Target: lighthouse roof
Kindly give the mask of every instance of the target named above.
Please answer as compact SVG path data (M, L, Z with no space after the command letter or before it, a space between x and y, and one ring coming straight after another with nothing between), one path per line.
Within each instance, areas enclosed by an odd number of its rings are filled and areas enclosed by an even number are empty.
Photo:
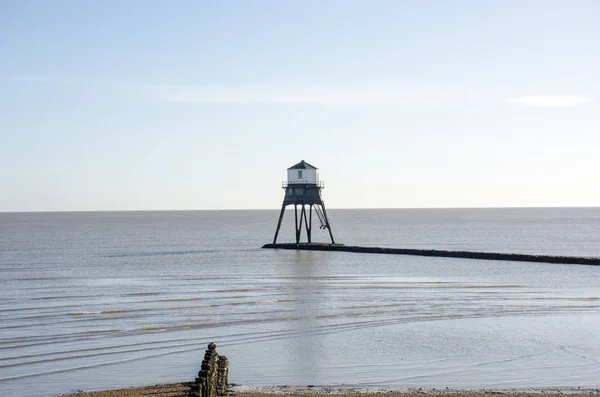
M316 169L318 168L308 163L303 160L300 160L302 161L289 168L288 169L288 170L297 169Z

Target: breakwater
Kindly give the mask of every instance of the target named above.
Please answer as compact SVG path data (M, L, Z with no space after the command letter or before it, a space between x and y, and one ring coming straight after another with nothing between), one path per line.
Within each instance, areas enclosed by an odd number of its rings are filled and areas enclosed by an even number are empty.
M216 351L216 344L210 343L205 353L198 376L195 378L195 382L191 384L188 397L210 397L223 396L227 394L228 382L228 369L229 367L228 360L224 355L219 355Z
M536 262L562 264L600 265L600 257L557 256L551 255L522 254L467 251L424 249L374 247L352 246L348 246L341 244L307 243L296 244L291 243L287 244L265 244L262 248L278 249L299 250L333 251L344 252L379 254L412 255L420 256L443 257L488 260L514 261L523 262Z

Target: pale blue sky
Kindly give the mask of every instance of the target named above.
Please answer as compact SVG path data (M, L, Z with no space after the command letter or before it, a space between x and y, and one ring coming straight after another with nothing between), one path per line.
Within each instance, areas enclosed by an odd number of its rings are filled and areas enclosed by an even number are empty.
M597 176L600 169L600 2L593 0L454 1L450 0L378 1L227 1L0 1L0 211L279 208L286 168L303 159L319 167L325 184L324 197L330 208L541 206L600 206L600 188Z

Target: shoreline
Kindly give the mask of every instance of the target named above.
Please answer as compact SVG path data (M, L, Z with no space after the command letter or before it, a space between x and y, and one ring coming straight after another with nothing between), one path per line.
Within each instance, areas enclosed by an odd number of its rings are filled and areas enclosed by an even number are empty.
M523 397L545 395L562 395L567 394L600 396L600 388L549 387L545 388L537 387L518 389L485 388L469 389L429 388L401 388L368 386L362 387L354 386L311 386L261 385L237 385L232 386L228 395L240 397L283 397L293 395L326 395L367 397L378 396L420 397L424 394L428 395L460 397L487 397L491 394L500 394L511 397ZM53 396L56 397L187 397L191 382L181 382L177 383L121 389L86 392L78 392Z

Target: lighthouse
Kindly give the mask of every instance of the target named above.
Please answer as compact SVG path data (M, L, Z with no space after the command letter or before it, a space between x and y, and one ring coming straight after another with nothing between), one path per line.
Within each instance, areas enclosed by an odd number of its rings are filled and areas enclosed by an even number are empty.
M329 221L327 215L324 202L321 196L321 191L324 187L324 183L319 180L319 169L303 160L287 169L287 180L282 183L285 194L273 242L273 244L276 244L277 239L285 211L288 205L294 205L295 227L295 234L296 244L300 244L303 226L306 231L307 242L311 244L313 209L319 220L321 229L327 229L331 239L331 243L335 244Z

